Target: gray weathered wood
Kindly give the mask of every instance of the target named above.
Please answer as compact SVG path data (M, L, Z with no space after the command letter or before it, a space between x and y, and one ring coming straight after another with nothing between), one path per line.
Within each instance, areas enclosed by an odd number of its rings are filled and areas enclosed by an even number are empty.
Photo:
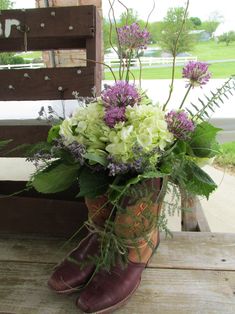
M235 234L206 233L180 232L175 232L172 239L167 239L162 235L160 245L156 253L151 260L149 264L149 268L167 268L184 269L229 270L235 271ZM54 264L60 261L71 249L77 245L77 242L73 242L62 248L62 246L66 243L66 239L62 238L43 237L33 236L15 236L1 235L0 240L0 261L13 261L17 262L21 261L33 263L37 262L40 255L40 262Z
M182 216L181 221L182 227L182 231L194 231L209 232L211 231L205 215L201 206L199 198L195 196L191 196L187 195L188 194L181 190L181 200Z
M198 197L196 199L197 207L196 216L198 223L198 227L201 233L202 232L210 232L211 230L206 217L204 212L200 201Z
M235 271L235 234L208 233L192 232L175 232L172 239L166 239L162 238L159 249L155 255L154 255L149 264L150 267L186 269L198 269L231 270Z
M235 299L234 295L235 285L235 272L219 271L185 270L165 269L148 269L144 272L141 285L129 302L116 313L123 314L151 314L155 313L178 314L191 314L202 313L219 314L223 313L230 314L234 314L235 310ZM1 279L0 290L0 310L5 313L30 314L68 314L82 313L76 309L75 300L78 296L78 293L71 296L58 296L50 291L46 285L47 280L51 271L51 265L46 264L18 263L10 262L12 263L0 262L0 275Z

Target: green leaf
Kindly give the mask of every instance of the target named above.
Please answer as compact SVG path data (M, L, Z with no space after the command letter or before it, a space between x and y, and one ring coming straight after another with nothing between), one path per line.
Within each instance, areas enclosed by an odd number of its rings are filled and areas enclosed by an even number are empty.
M139 183L144 180L156 178L161 178L167 176L168 174L160 172L161 171L150 171L145 173L144 173L137 176L128 180L127 181L124 185L113 185L115 184L110 185L111 190L109 196L110 200L114 201L120 197L122 195L124 195L127 190L133 185L135 185Z
M11 142L13 141L11 140L4 140L0 141L0 149L1 149L5 146Z
M211 192L213 192L217 187L217 186L210 176L193 162L188 160L184 163L184 166L182 170L184 172L185 176L184 182L185 184L186 189L193 194L198 195L202 195L206 197L208 199Z
M139 175L136 177L129 180L128 181L126 185L126 187L130 187L131 185L136 184L145 179L147 179L158 178L166 176L167 174L159 172L160 171L150 171Z
M89 167L84 167L81 172L79 176L79 183L80 191L77 197L85 197L94 198L105 193L106 193L110 183L111 183L111 179L106 172L95 172L88 168Z
M34 176L32 180L32 185L38 192L47 194L60 192L68 189L78 177L78 171L80 167L80 165L76 164L71 165L55 162L45 169Z
M50 153L51 151L52 145L46 142L39 142L35 144L26 144L25 147L25 152L26 156L32 156L37 153L38 153L38 151L45 153Z
M186 142L185 142L181 140L177 140L176 145L174 149L174 153L177 154L185 154L186 152L187 145Z
M217 133L222 129L218 128L217 128L207 122L203 122L199 124L198 124L192 136L191 140L189 144L191 147L195 156L200 157L207 157L209 158L214 156L218 153L218 149L219 147L216 138Z
M93 153L87 153L83 156L91 162L91 164L95 164L98 163L105 167L106 167L108 163L105 155L100 155Z
M47 140L48 143L52 143L55 139L59 138L60 124L53 126L49 131L48 135Z

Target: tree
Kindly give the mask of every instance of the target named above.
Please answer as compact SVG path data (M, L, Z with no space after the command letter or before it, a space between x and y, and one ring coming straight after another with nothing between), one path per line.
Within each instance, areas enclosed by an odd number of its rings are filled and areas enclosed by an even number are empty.
M110 24L109 20L104 18L103 21L103 39L104 49L105 53L111 46L110 41Z
M150 22L148 26L148 31L150 32L150 36L151 36L150 40L152 43L156 43L160 40L161 32L163 28L162 23L164 23L160 21L158 22Z
M0 53L0 64L9 64L11 59L12 58L14 54L13 53L9 53L5 52L4 53ZM11 9L13 5L13 2L9 0L0 0L0 10Z
M223 35L218 36L218 43L223 42L225 42L227 47L231 42L235 41L235 33L234 31L230 31L226 33L221 34Z
M176 42L183 22L185 11L184 7L179 7L175 8L170 8L167 13L166 17L165 17L162 25L163 27L160 38L160 44L162 48L169 52L174 56L180 53L192 50L194 42L194 37L190 33L191 27L191 23L188 17L188 13L186 16L186 20L178 41L177 48L176 46Z
M7 0L0 0L0 10L2 10L11 9L13 5L13 1Z
M206 31L212 36L213 34L216 30L220 23L219 21L213 21L207 20L209 21L202 22L201 26L200 28Z
M190 19L189 19L192 24L194 29L196 29L201 26L202 22L200 18L196 17L190 17Z

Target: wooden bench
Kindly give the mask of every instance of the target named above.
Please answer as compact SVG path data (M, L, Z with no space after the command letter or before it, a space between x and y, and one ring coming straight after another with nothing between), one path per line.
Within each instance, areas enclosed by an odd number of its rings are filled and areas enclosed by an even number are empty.
M79 92L79 96L92 96L92 88L96 88L98 96L101 88L101 20L95 6L90 5L85 6L31 9L25 10L2 10L0 16L0 26L3 31L0 35L0 52L9 51L65 49L81 49L86 50L87 66L72 67L29 69L0 70L0 101L41 100L57 100L74 99L73 91ZM83 200L74 198L78 192L78 187L74 187L69 191L55 195L41 195L35 191L26 192L14 197L0 198L0 233L27 233L67 235L73 234L86 218L86 209ZM0 139L13 139L5 151L0 151L0 157L6 157L6 152L22 144L32 144L46 139L50 125L44 121L40 123L36 121L4 122L0 122ZM26 182L10 181L0 181L0 195L8 195L24 189ZM7 157L24 157L21 151L14 151Z
M163 234L159 249L153 257L144 273L140 287L128 303L116 313L123 314L199 314L235 314L235 234L224 234L183 232L173 233L173 239L165 239ZM73 247L74 242L67 246L66 250L61 248L66 240L62 238L51 238L16 235L6 236L0 237L0 313L31 314L74 314L79 313L75 305L75 300L78 294L70 296L59 296L50 291L45 284L55 264Z

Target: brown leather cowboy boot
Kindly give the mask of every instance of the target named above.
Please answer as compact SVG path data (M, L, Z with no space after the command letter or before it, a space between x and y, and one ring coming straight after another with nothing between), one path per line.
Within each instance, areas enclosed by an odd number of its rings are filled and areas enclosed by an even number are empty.
M123 269L119 263L108 272L103 270L96 274L87 287L82 292L77 300L77 305L83 312L100 314L111 313L125 303L131 296L140 284L142 273L146 266L153 252L159 244L159 232L156 226L156 220L160 211L160 206L155 203L150 206L148 200L141 200L135 204L127 206L127 210L125 213L117 214L115 221L116 225L115 231L117 235L127 240L129 251L129 261L126 268ZM159 192L161 184L160 180L154 180L156 190Z
M88 263L89 256L94 256L99 254L99 244L97 236L95 233L89 233L87 237L83 239L75 249L71 252L68 255L55 269L48 282L49 287L58 293L62 294L65 293L71 293L76 291L80 289L88 282L94 271L95 266L92 262ZM110 208L106 204L107 200L107 196L102 196L95 199L86 199L85 201L88 208L88 213L89 217L96 226L101 227L104 225L105 221L110 215ZM84 262L83 267L80 265Z

